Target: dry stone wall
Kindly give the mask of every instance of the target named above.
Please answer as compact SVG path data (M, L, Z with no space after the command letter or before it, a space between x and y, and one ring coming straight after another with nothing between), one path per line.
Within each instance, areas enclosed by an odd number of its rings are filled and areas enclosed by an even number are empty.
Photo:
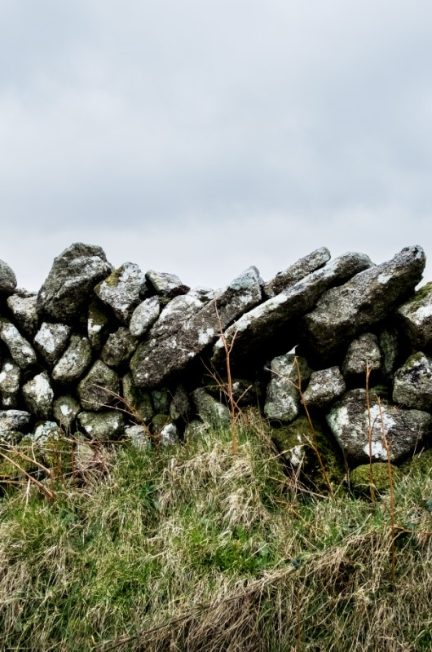
M16 276L6 262L0 261L0 443L17 444L24 439L40 445L52 437L68 436L100 440L128 438L140 446L152 441L167 445L197 434L209 422L229 423L229 411L222 392L227 370L227 346L234 380L233 390L240 407L250 405L261 411L273 428L274 438L286 462L295 467L305 462L311 419L325 440L324 445L352 468L365 462L400 462L432 442L432 282L415 291L422 278L426 258L421 246L406 247L387 262L376 265L363 253L349 253L332 260L327 248L317 249L264 283L256 267L250 267L222 290L187 287L176 275L143 270L131 261L114 270L100 247L75 242L55 259L51 270L37 295L16 288Z

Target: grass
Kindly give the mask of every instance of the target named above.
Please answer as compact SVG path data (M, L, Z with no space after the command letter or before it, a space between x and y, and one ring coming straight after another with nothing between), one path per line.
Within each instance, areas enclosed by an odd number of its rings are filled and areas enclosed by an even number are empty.
M21 489L7 490L0 502L0 648L7 650L107 650L268 651L426 651L432 648L432 514L432 480L430 469L418 465L395 484L392 509L386 494L372 502L336 487L332 495L324 496L300 484L298 478L285 473L270 440L266 424L246 414L238 428L238 451L231 454L231 432L214 430L179 447L137 449L124 445L103 453L104 459L84 477L54 477L45 482L56 498L50 500L24 478ZM395 553L393 574L391 552L394 544Z

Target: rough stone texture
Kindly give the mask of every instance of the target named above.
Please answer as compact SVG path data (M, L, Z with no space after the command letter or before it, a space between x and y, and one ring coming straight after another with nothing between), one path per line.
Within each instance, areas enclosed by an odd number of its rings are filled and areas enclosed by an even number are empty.
M266 401L264 407L264 413L270 419L288 423L292 422L299 414L300 410L301 400L299 389L299 384L304 385L307 383L311 372L305 359L291 354L286 354L277 357L272 360L270 368L271 372L271 380L267 387L267 392Z
M24 385L22 389L23 397L30 412L34 415L40 418L46 419L51 415L54 396L54 392L51 386L49 377L46 372L42 372L26 383Z
M161 429L160 434L160 441L163 446L172 445L178 443L178 431L176 425L173 423L168 423Z
M44 444L48 444L54 440L52 439L57 439L63 438L64 434L59 426L56 422L52 421L45 421L42 423L38 424L32 436L32 440L40 446L43 446Z
M54 401L53 410L53 414L56 420L65 429L66 433L70 431L75 421L78 414L81 410L81 406L75 398L69 395L61 396Z
M120 411L106 410L102 412L81 412L78 416L79 423L87 435L93 439L102 440L106 440L115 439L122 435L124 431L124 419L123 415Z
M153 270L149 270L145 275L146 280L156 293L164 297L170 298L187 293L190 289L189 287L183 284L179 277L174 274L157 272Z
M400 307L397 312L403 326L403 328L413 347L418 350L432 350L432 281L418 290L414 296Z
M156 413L164 414L168 414L171 400L171 395L167 389L162 388L157 390L153 390L151 393L151 397L153 406Z
M362 389L354 389L346 393L341 400L332 408L327 416L327 421L347 460L352 464L360 464L369 461L369 437L371 442L371 462L383 462L388 459L383 433L388 443L390 451L390 461L395 462L408 455L420 444L423 439L427 440L432 433L432 416L426 412L415 410L406 410L382 400L378 404L378 397L370 391L370 411L369 415L366 405L366 391Z
M183 386L179 384L176 388L172 395L172 399L169 406L169 413L172 419L175 421L181 418L186 421L190 413L191 408L190 403L187 392Z
M394 371L400 350L398 333L395 329L389 328L385 328L379 335L379 345L382 355L382 372L385 378L389 379Z
M13 294L7 298L7 305L13 316L14 320L20 329L29 337L33 337L37 331L38 325L37 300L37 295L23 296L17 294Z
M405 407L432 412L432 358L421 352L419 352L410 356L406 361L403 366L396 371L394 378L393 401L398 404Z
M20 387L20 383L21 373L20 368L16 364L9 360L5 360L1 368L0 375L0 391L3 407L9 407L11 408L16 407L17 397Z
M308 407L319 408L324 408L341 396L346 390L346 386L345 381L338 366L334 366L327 369L317 371L311 373L309 383L303 395L304 401Z
M199 308L203 302L195 292L184 296L182 300L187 301L190 317L184 317L179 322L177 310L172 310L171 305L175 299L164 310L150 332L148 340L139 345L131 361L131 369L136 385L144 387L150 387L160 385L173 374L182 370L208 346L217 338L219 332L224 329L244 312L261 300L261 290L259 272L252 266L231 283L225 291L221 291L213 301Z
M111 308L117 318L124 323L127 324L135 308L143 297L146 291L145 277L139 266L131 262L127 262L117 269L112 272L109 276L95 287L95 293L104 304Z
M101 247L79 243L75 243L65 250L56 258L50 271L38 294L38 309L39 313L55 320L68 322L75 319L85 305L95 286L110 274L112 268L106 259L105 254Z
M127 362L137 347L138 342L136 338L134 338L126 327L121 327L115 332L110 334L101 352L101 359L108 365L112 367L116 367L125 362Z
M65 324L43 322L34 339L34 344L38 352L49 365L54 365L65 349L71 332L71 328Z
M396 308L398 303L411 293L421 279L425 264L425 255L421 246L406 247L389 261L359 273L343 285L328 290L319 300L316 307L304 320L304 337L307 345L322 356L328 355L337 350L344 344L356 337L358 333L383 320L387 314Z
M124 400L124 409L128 412L133 419L140 422L149 423L154 415L154 411L151 398L149 392L136 387L133 381L132 375L129 373L122 378L122 388Z
M4 261L0 259L0 294L12 294L16 288L17 282L15 274L9 265Z
M304 257L300 259L283 271L279 272L273 279L264 285L264 294L266 298L270 298L287 289L304 278L311 273L324 266L330 259L330 253L328 249L324 247L316 250Z
M92 352L89 340L85 337L77 335L72 335L70 341L69 345L55 366L52 372L52 379L60 383L73 383L80 379L91 364L92 356Z
M0 437L5 438L5 436L16 431L25 431L28 427L32 416L27 411L10 409L8 410L0 410Z
M82 407L86 410L100 411L117 400L117 396L119 393L119 379L117 375L113 370L100 360L98 360L93 365L88 373L80 382L78 386L78 392Z
M161 306L160 305L160 300L158 296L154 296L144 300L135 309L130 319L129 328L131 334L135 337L141 337L146 334L157 319L160 313Z
M245 313L226 330L225 336L230 343L235 336L235 345L232 352L232 361L257 355L261 351L269 349L272 353L277 348L293 346L297 339L289 340L292 322L313 308L316 302L323 292L337 283L341 283L371 265L370 259L365 254L349 253L334 260L321 269L316 270L294 285ZM214 347L213 363L218 366L224 361L224 344L220 337ZM281 339L281 346L275 346Z
M228 408L224 405L217 401L202 388L198 388L193 393L193 399L197 414L202 420L204 422L210 423L216 426L229 426L230 422L230 414Z
M150 440L149 433L146 427L141 425L133 425L125 428L124 434L126 440L130 441L133 446L139 449L145 449L151 446L151 442Z
M22 369L26 369L34 365L37 361L36 354L33 348L25 338L20 333L16 327L12 323L5 319L0 319L0 339L5 343L9 350L11 356L15 363Z
M366 375L366 370L375 371L380 370L382 362L382 356L377 336L371 333L365 333L351 342L348 348L342 367L343 374L346 376L355 375Z
M89 306L87 324L87 332L88 338L92 346L95 350L99 350L102 347L103 341L108 332L109 326L109 317L99 301L93 300Z

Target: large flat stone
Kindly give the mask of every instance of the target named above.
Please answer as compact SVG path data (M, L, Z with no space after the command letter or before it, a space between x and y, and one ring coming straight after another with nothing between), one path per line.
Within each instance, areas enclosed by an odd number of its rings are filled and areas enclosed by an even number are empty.
M330 259L330 253L328 249L324 247L314 251L300 259L283 271L279 272L275 277L264 285L264 294L267 299L287 289L304 278L309 274L324 266Z

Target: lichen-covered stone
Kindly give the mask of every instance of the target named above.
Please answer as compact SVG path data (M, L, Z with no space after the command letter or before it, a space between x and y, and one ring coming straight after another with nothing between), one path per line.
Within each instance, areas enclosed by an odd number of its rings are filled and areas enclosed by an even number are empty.
M1 367L0 374L0 394L3 406L12 408L17 406L17 397L20 387L21 370L15 363L10 360L5 360Z
M54 396L54 392L51 386L50 379L46 372L42 372L23 385L22 390L23 397L27 407L30 412L37 417L46 419L51 415Z
M110 274L112 268L106 259L105 254L101 247L79 243L74 243L60 254L55 260L49 273L38 294L38 312L54 320L67 322L75 321L77 316L81 313L84 306L89 300L95 286Z
M93 365L88 373L80 382L78 386L78 392L81 404L84 409L96 411L102 410L117 400L119 393L119 379L114 370L113 370L100 360L97 360Z
M168 414L171 400L171 395L167 389L162 388L157 390L153 390L151 393L151 397L155 413Z
M197 415L201 418L204 423L208 423L217 427L228 427L230 424L230 413L228 408L210 395L203 388L199 388L193 391L192 395L196 410Z
M308 347L322 357L327 357L354 338L362 331L381 321L405 298L410 294L421 279L425 264L425 255L421 246L406 247L390 261L367 269L357 274L347 282L326 292L319 300L314 310L305 317L303 335Z
M184 440L187 442L192 440L201 438L202 436L206 434L211 426L207 423L203 423L202 421L197 420L193 420L188 423L185 429L184 436Z
M4 261L0 259L0 294L12 294L16 288L17 282L15 274L9 265Z
M398 467L390 465L386 462L376 462L372 464L364 464L358 466L350 472L350 485L354 491L364 493L375 491L381 494L389 490L391 482L394 484L401 478L401 473Z
M377 396L372 390L369 394L370 411L367 407L367 398L366 391L362 389L355 389L347 392L338 403L334 405L327 416L327 422L334 436L338 442L348 462L352 464L360 464L367 461L378 462L386 461L390 452L390 462L396 462L408 455L424 440L428 440L432 433L432 416L426 412L417 410L407 410L391 404Z
M40 447L42 447L50 441L60 438L64 437L64 433L61 428L56 422L48 420L38 424L34 432L31 436L32 440Z
M70 432L71 429L79 412L81 411L81 407L77 400L72 395L59 396L54 402L53 407L53 414L57 422L63 427L66 432Z
M94 288L95 293L104 304L110 307L117 318L124 323L127 324L135 308L138 304L146 291L145 278L143 273L135 263L127 262L113 272Z
M177 426L173 423L168 423L161 429L160 434L160 443L164 446L173 445L178 443L178 433Z
M145 335L158 318L161 308L160 300L158 296L154 296L146 299L139 304L134 310L130 320L129 327L130 333L135 337L141 337Z
M266 298L270 298L292 286L304 278L309 274L324 266L330 259L330 253L328 249L324 247L315 250L306 256L300 259L283 271L279 272L273 279L264 285L264 294Z
M101 352L101 358L104 363L112 367L116 367L128 361L135 350L138 343L137 339L133 337L127 328L122 326L108 336L108 338Z
M301 398L299 388L307 384L311 371L305 359L291 354L286 354L277 357L272 360L270 367L271 375L271 379L267 387L267 392L266 401L264 407L264 413L269 419L289 423L291 422L299 415Z
M180 385L175 388L175 389L172 395L172 399L169 406L169 413L174 422L179 419L187 420L191 409L189 398L184 386Z
M92 346L96 350L100 350L106 335L107 335L110 321L106 311L98 301L95 300L90 303L88 311L87 328L87 332L88 338Z
M318 408L324 408L341 396L346 390L346 386L345 381L338 366L334 366L329 368L317 371L311 373L309 383L303 394L304 403L309 407Z
M0 318L0 338L6 345L13 360L20 368L24 370L35 365L37 360L35 351L28 341L23 337L15 326L6 319Z
M124 418L122 412L115 410L106 410L102 412L81 412L78 416L78 420L82 429L91 439L104 440L116 439L122 435L124 431Z
M65 349L72 329L67 325L59 323L55 323L43 322L40 327L34 339L34 344L38 352L49 365L54 365Z
M352 341L349 346L342 366L343 375L348 376L363 375L365 378L367 369L371 372L380 370L382 363L382 356L377 337L374 333L365 333Z
M397 312L402 324L402 326L414 349L432 351L432 281L419 289L411 299L399 307Z
M386 379L390 378L394 371L400 351L398 332L393 328L385 328L379 335L379 345L382 355L382 373Z
M134 425L126 427L124 432L125 438L128 441L135 447L139 449L144 449L148 448L151 444L149 433L148 429L144 426L140 425Z
M183 284L179 277L174 274L157 272L153 270L149 270L145 275L146 280L150 286L158 295L169 298L173 298L179 295L186 294L190 289L189 287Z
M145 423L149 423L154 415L154 411L150 393L142 389L137 387L133 381L132 375L129 373L122 378L122 384L124 403L124 408L134 420Z
M36 294L28 296L16 293L7 298L7 305L13 316L15 322L22 331L29 337L33 337L37 331L38 325L37 302L37 296Z
M90 343L86 337L82 337L78 335L72 335L70 341L69 345L55 366L52 372L52 377L55 381L63 384L76 382L85 372L91 364L92 356L92 351Z
M19 432L25 432L29 426L31 419L30 413L26 411L13 409L9 409L7 410L0 410L0 441L9 441L9 437L12 433Z
M432 411L432 358L421 352L417 352L409 357L401 368L397 370L394 377L393 396L393 401L401 406L421 410Z

